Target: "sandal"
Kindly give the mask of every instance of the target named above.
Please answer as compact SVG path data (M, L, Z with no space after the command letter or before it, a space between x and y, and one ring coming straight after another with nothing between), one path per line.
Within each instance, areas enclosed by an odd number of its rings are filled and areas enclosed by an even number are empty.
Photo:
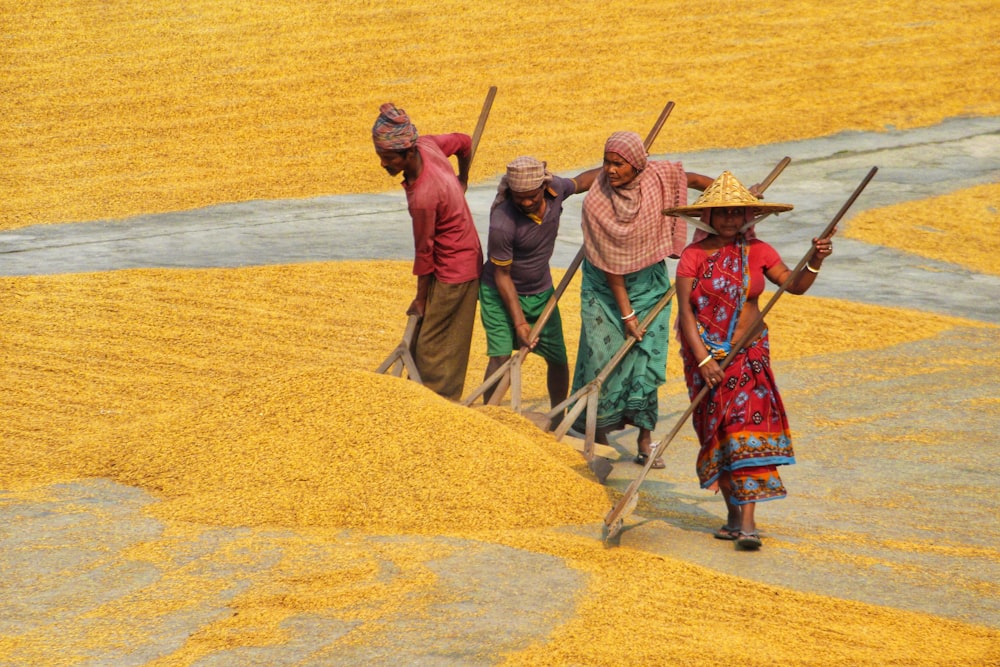
M645 466L651 453L645 452L639 452L634 458L633 460L636 464ZM665 469L665 463L661 457L656 457L651 465L651 469Z
M731 528L726 525L724 525L713 533L713 537L716 539L723 540L732 541L736 540L740 533L739 528Z
M749 533L739 531L736 541L736 547L745 550L757 550L762 546L762 542L757 531L753 531Z

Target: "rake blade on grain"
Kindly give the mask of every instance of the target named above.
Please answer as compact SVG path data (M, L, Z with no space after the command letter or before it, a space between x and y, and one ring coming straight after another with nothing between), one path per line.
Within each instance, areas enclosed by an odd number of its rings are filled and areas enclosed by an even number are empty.
M400 377L405 368L409 378L417 383L422 384L420 375L410 351L413 339L416 334L420 319L419 315L411 314L408 319L407 325L401 341L376 370L378 374L388 373Z

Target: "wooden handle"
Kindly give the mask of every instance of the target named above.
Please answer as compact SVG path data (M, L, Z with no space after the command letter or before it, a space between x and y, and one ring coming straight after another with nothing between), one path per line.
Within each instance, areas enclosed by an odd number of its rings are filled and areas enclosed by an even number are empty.
M471 171L471 165L477 151L480 140L495 97L497 90L497 86L490 86L482 108L481 113L472 137L472 145L469 160Z
M644 141L644 147L648 153L660 131L673 109L675 105L673 101L669 101L665 106L653 127Z

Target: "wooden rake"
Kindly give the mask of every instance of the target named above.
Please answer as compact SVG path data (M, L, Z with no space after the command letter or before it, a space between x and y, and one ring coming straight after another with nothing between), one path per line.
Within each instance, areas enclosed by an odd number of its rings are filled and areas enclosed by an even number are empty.
M418 335L421 318L418 314L409 314L406 327L401 341L376 370L379 374L390 373L400 378L404 369L410 379L422 385L421 379L411 352L415 339ZM491 86L488 91L475 129L473 134L469 162L470 169L497 91L497 86Z
M546 418L553 419L559 416L567 407L572 406L554 431L555 438L561 439L580 415L583 410L587 409L584 445L584 455L588 462L594 462L597 412L600 393L604 382L635 344L636 339L630 334L615 354L601 370L596 377L547 414ZM674 296L675 288L673 284L641 321L640 330L646 330ZM778 163L767 177L758 187L758 194L762 194L767 189L790 162L790 158L786 156ZM603 471L609 467L598 463ZM655 455L648 462L655 460Z
M706 384L694 398L688 407L668 434L656 444L650 457L638 476L630 483L623 495L604 519L604 541L615 539L620 534L625 520L635 508L638 502L638 492L650 469L653 460L662 454L698 405L709 392L709 388ZM730 352L720 364L723 369L731 362L732 358L758 334L764 318L779 298L797 278L814 255L815 249L811 247L793 271L774 294L748 329L732 347ZM835 231L836 226L877 172L877 166L872 168L818 238L823 239L831 237Z
M488 402L491 405L499 405L509 387L511 391L511 410L522 415L522 365L530 351L529 347L523 346L463 401L463 405L468 406L494 386L496 386ZM532 327L528 339L533 341L538 337L556 308L558 301L573 278L584 257L584 249L581 247L567 269L562 280L547 302L543 311ZM644 141L644 147L648 152L675 105L673 101L669 101L664 108ZM550 419L559 413L554 409L547 417L532 419L535 423L545 430L550 430ZM592 453L588 461L593 459Z

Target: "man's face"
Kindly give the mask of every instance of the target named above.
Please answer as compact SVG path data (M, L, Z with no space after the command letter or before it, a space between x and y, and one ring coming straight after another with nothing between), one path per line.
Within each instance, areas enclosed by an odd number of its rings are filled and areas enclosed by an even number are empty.
M399 151L380 149L375 149L380 160L382 168L391 176L396 176L404 170L408 160L409 150Z
M523 192L518 192L511 190L510 194L512 200L517 208L526 214L533 215L538 215L542 209L544 198L545 185L536 189Z

